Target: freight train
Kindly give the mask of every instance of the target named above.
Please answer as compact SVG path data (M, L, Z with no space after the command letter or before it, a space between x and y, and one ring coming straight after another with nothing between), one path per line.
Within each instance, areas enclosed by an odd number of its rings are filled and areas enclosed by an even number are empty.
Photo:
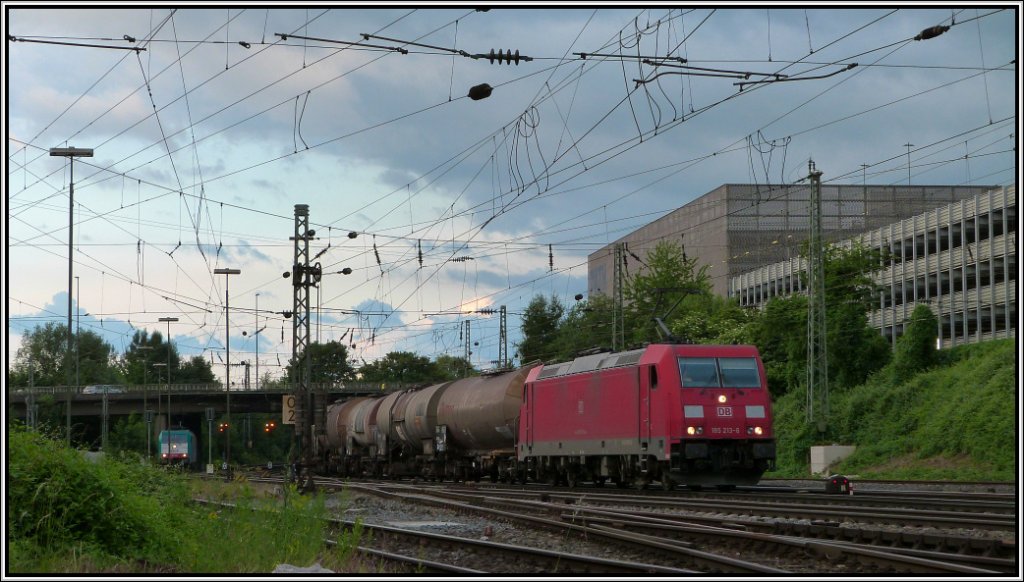
M763 473L774 468L775 453L770 397L757 347L653 344L638 350L587 355L566 363L527 365L513 371L472 377L374 397L355 398L330 405L327 410L325 463L331 472L347 476L414 477L432 480L491 480L523 483L531 481L574 486L584 481L642 487L658 481L665 490L679 485L729 487L757 483Z

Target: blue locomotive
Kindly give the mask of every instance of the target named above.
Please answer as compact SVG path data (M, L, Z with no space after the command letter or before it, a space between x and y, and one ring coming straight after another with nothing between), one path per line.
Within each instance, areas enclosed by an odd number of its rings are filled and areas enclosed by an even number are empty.
M196 436L192 431L184 429L162 430L159 435L159 463L166 465L177 465L192 469L199 461Z

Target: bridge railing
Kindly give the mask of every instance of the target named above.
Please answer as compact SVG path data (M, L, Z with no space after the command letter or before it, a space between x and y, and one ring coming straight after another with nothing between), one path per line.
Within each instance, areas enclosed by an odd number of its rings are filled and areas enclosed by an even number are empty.
M224 385L217 384L136 384L134 385L109 385L108 395L126 394L161 393L184 394L225 393ZM314 383L310 385L312 391L325 391L333 394L356 393L360 394L375 393L388 393L424 385L387 382L346 382L344 383ZM8 396L15 397L27 396L31 394L39 395L52 394L57 395L76 394L81 395L86 386L55 385L57 386L8 386ZM258 390L254 387L232 386L231 394L260 393L291 394L297 392L294 384L275 384L267 386L260 386ZM101 393L91 393L87 395L101 395Z

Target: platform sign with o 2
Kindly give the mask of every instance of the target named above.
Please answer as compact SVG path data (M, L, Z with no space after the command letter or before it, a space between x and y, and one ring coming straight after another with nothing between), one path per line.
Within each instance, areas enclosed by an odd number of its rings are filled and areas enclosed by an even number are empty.
M285 394L287 395L283 395L282 408L282 424L296 424L295 411L295 405L296 399L295 395Z

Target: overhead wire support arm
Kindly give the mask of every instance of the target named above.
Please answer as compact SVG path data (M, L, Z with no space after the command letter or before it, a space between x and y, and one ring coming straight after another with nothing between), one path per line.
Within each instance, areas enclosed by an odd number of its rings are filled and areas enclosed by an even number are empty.
M506 64L514 63L518 65L520 61L528 62L534 60L531 56L520 55L517 49L514 54L510 48L506 53L500 49L496 52L492 48L488 54L477 53L475 54L469 53L463 50L455 49L415 42L364 33L360 33L365 40L374 39L397 43L436 50L458 55L476 60L483 59L487 59L493 64L496 59L500 63L504 59Z
M148 50L143 47L129 47L109 45L104 45L66 42L57 41L20 38L12 35L8 35L8 40L14 42L25 42L47 44L52 44L69 46L93 48L102 48L124 50L129 50L137 52Z
M377 45L367 44L360 42L347 41L295 35L279 33L274 34L284 40L291 38L321 42L343 44L357 47L372 48L398 52L402 54L408 54L409 50L398 47L392 47Z
M621 59L631 59L654 60L675 61L681 63L686 63L689 61L682 57L658 56L635 55L617 54L595 53L578 52L573 54L578 56L584 60L590 57L610 58Z
M464 56L471 56L464 51L420 43L385 37L364 33L359 33L365 40L374 39L400 43L404 45L409 45L447 52Z
M641 63L656 67L671 67L685 70L677 71L662 71L646 79L633 79L637 87L642 84L649 83L662 76L667 75L701 76L710 77L719 77L741 79L748 79L753 76L772 77L776 80L787 79L787 75L776 73L760 73L748 71L741 71L682 65L666 62L657 62L649 58L644 58ZM772 82L770 81L758 81L762 82Z
M792 77L776 79L753 81L745 81L733 84L740 87L741 92L745 85L761 84L791 81L817 80L831 77L850 70L858 66L858 63L850 63L843 68L824 75L819 75L804 77Z

